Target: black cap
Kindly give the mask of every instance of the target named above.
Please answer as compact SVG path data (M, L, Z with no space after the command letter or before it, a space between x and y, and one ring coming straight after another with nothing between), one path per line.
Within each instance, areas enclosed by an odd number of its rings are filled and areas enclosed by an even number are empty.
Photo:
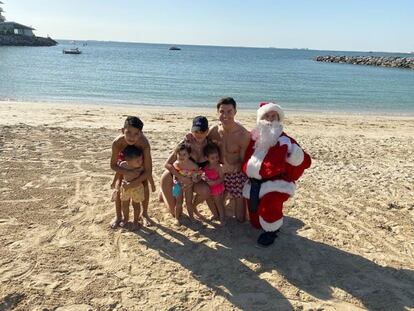
M191 131L193 132L198 131L204 132L208 130L209 129L208 125L208 121L206 117L202 116L198 116L193 119L192 127Z

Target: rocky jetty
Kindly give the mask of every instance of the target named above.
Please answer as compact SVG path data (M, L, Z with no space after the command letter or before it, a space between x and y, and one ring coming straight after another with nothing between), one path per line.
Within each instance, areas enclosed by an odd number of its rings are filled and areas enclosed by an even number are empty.
M0 35L0 46L52 46L57 45L56 41L50 38L39 37L35 36L13 35Z
M362 65L366 65L386 67L414 69L414 57L388 57L366 56L338 56L329 55L325 56L318 56L313 59L320 62L342 63Z

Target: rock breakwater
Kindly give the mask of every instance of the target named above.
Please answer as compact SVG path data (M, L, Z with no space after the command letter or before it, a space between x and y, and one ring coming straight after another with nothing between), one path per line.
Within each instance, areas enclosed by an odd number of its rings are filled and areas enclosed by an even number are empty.
M51 38L47 38L34 36L12 35L0 35L0 46L53 46L57 44L57 42Z
M361 65L365 65L386 67L399 68L414 69L414 57L388 57L366 56L338 56L329 55L325 56L318 56L313 59L320 62L343 63Z

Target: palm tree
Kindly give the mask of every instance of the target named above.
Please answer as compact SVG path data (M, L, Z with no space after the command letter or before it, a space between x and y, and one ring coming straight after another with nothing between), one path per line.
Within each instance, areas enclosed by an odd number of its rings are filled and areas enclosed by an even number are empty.
M2 12L4 12L1 6L0 8L0 22L4 22L5 20L5 18L2 14ZM2 4L4 3L0 1L0 4Z

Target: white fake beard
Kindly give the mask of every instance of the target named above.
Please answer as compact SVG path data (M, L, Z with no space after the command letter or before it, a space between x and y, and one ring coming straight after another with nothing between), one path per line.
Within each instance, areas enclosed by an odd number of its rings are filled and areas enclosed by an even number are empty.
M252 131L252 139L256 141L255 146L255 150L267 150L271 147L275 146L280 136L283 131L283 126L279 121L275 121L271 122L264 120L260 120L256 127Z

